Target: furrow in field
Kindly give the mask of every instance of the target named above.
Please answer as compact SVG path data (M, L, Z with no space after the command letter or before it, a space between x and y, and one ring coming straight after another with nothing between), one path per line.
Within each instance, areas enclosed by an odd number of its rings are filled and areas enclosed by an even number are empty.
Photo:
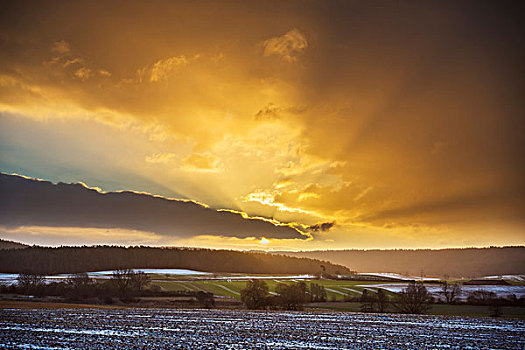
M345 287L341 287L342 289L352 292L359 294L363 294L361 293L363 292L355 289Z
M214 284L217 286L227 291L236 295L240 295L240 293L233 290L225 286L218 284Z
M346 293L342 293L344 292L338 291L336 290L331 288L327 288L325 287L326 290L337 294L343 295L344 296L349 294Z

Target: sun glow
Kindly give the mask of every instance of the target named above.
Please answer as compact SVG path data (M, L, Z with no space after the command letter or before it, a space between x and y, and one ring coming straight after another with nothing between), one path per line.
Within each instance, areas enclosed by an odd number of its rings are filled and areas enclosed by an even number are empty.
M521 19L507 2L496 12L482 6L473 15L469 6L453 3L441 6L412 4L369 10L365 2L205 2L130 2L129 6L99 0L56 6L44 1L4 6L0 26L0 174L16 173L54 183L79 184L78 190L97 198L126 198L126 203L148 199L170 207L182 206L203 215L171 229L154 219L139 220L109 214L104 225L95 218L84 219L86 225L97 226L97 231L74 231L72 220L62 212L39 222L42 213L28 214L36 204L20 207L21 221L13 220L30 242L64 243L64 236L81 245L96 239L117 244L104 228L119 229L118 241L125 245L137 239L148 244L179 244L239 249L292 247L289 249L448 247L482 245L523 244L525 226L522 152L523 102L515 90L521 86L523 51L518 40L500 38L520 38ZM219 230L207 215L226 224ZM171 214L158 212L159 219L171 220ZM12 209L3 192L0 204ZM335 221L329 230L315 229ZM52 230L33 229L46 223ZM136 207L127 203L122 213ZM16 233L0 231L2 238ZM203 231L203 223L216 228ZM223 23L224 14L228 14L228 26ZM70 204L81 209L82 201Z
M266 245L270 243L270 240L264 237L263 236L259 242L259 244Z

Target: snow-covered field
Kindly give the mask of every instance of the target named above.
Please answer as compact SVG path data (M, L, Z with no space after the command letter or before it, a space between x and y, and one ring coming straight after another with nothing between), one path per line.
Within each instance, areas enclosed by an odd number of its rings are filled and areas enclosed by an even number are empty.
M376 314L320 313L298 312L256 312L225 310L100 309L24 310L0 310L0 343L4 348L61 349L65 348L86 349L165 349L169 348L184 349L438 349L523 349L525 345L525 321L518 319L502 319Z
M224 276L214 277L215 279L234 280L238 280L261 279L265 279L272 280L277 278L281 280L281 279L292 280L307 280L315 278L317 276L311 275L287 275L289 276L283 275L239 275L235 276Z
M219 280L238 280L261 279L266 279L271 280L277 278L285 280L309 280L315 278L316 276L307 274L297 275L249 275L241 274L215 275L210 272L206 272L184 269L133 269L136 271L142 271L148 274L164 275L170 277L190 277L197 280L202 278L209 279L211 278ZM107 279L112 278L113 270L104 271L88 272L88 275L93 278L102 279ZM19 274L0 273L0 284L11 284L15 282ZM64 279L68 277L68 274L62 274L56 275L45 276L46 282L56 282Z
M499 297L507 297L513 294L518 298L525 296L525 286L516 286L511 285L507 286L493 285L463 285L461 288L462 292L458 299L466 299L470 293L481 289L490 292L494 292ZM359 286L361 287L374 288L378 288L390 291L391 292L398 293L408 286L408 283L393 283L391 284L382 284L368 285L370 284ZM433 297L440 298L442 297L442 287L439 285L425 285L428 291L432 293Z
M157 274L173 276L209 276L213 273L197 271L185 269L133 269L136 271L142 271L148 274ZM0 284L10 284L15 282L19 274L0 273ZM104 271L88 272L88 275L93 278L105 279L106 278L111 278L113 270L107 270L109 271ZM61 274L57 275L53 275L45 276L46 282L56 282L64 279L68 277L68 274Z
M19 274L9 274L1 273L0 276L0 284L9 284L13 282L17 279L18 275Z
M488 280L495 279L502 279L507 281L520 282L525 282L525 275L502 275L498 276L486 276L481 279L490 279Z
M408 276L396 273L370 272L372 273L358 273L358 275L363 275L381 277L390 278L409 281L410 280L417 280L432 281L436 281L440 280L439 278L431 277L412 276Z
M18 278L18 274L12 274L0 273L0 284L8 285L16 282L17 278ZM47 283L52 282L56 282L65 279L69 275L56 275L52 276L44 276L45 280Z
M212 275L212 273L185 269L133 269L136 271L141 271L147 274L159 274L163 275L184 276L193 276ZM88 274L92 277L111 276L114 270L105 271L89 272Z
M358 275L364 275L382 277L390 278L409 281L410 280L436 281L442 280L440 278L434 277L409 276L396 273L378 272L371 272L367 273L363 272L362 273L358 273ZM507 281L518 282L525 282L525 275L501 275L497 276L485 276L478 279L486 279L490 280L497 279L502 279Z

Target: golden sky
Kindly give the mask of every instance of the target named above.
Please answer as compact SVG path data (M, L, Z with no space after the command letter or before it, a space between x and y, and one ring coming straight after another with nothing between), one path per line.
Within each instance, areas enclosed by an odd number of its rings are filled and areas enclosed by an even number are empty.
M119 227L71 227L21 224L2 228L2 238L46 244L110 243L223 247L241 249L304 249L452 247L525 244L525 132L523 88L525 35L518 3L484 2L218 1L42 1L2 2L0 28L0 170L55 182L84 183L104 191L133 190L170 198L190 199L214 209L225 209L297 228L305 237L285 238L265 231L251 237L218 233L177 235Z

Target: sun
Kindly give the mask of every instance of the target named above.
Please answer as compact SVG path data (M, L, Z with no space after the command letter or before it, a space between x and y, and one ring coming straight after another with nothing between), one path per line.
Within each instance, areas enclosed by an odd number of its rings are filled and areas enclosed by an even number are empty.
M259 242L259 244L266 245L270 243L270 240L264 237L263 236Z

